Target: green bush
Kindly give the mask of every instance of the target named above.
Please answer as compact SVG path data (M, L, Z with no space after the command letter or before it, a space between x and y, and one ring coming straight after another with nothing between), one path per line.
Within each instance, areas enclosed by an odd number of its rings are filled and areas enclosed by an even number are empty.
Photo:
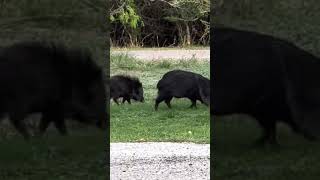
M158 47L169 46L208 45L209 37L209 23L210 5L209 0L171 0L155 1L143 0L139 1L129 0L111 0L113 5L111 9L111 13L110 18L112 22L111 27L111 40L114 46L154 46Z

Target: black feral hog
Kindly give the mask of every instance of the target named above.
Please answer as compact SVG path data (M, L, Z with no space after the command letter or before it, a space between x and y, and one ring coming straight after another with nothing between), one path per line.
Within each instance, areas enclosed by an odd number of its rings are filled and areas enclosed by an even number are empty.
M213 80L211 102L211 115L247 114L255 118L263 128L264 132L258 142L276 144L276 124L278 120L287 123L295 132L302 134L309 139L315 139L320 133L320 59L311 54L284 40L261 34L258 33L228 28L214 28L211 43L213 50L211 65L211 73Z
M119 104L117 100L117 99L122 97L123 99L122 104L126 101L130 104L131 104L131 99L142 102L144 102L143 90L142 83L137 79L139 78L122 75L115 75L110 78L110 98L112 98L116 104Z
M196 107L196 101L198 100L207 105L209 105L210 93L210 80L206 78L201 75L191 72L182 70L172 70L163 75L162 79L157 83L158 95L155 104L155 110L157 110L160 102L164 101L170 109L171 107L170 101L171 101L173 97L180 98L186 98L190 99L192 103L190 107Z
M40 134L43 134L52 121L61 134L67 134L65 122L64 118L72 118L84 123L95 124L101 128L105 128L107 119L106 97L102 71L91 58L90 52L82 49L68 49L63 46L56 43L22 42L2 49L0 56L0 82L1 86L0 91L0 110L1 114L7 114L10 120L17 130L27 139L30 137L23 120L30 114L35 113L41 113L41 118L39 128Z

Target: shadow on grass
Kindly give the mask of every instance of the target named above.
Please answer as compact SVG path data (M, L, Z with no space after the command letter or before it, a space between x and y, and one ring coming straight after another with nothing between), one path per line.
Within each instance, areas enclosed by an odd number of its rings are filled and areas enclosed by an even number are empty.
M214 135L216 141L212 143L214 151L211 153L215 156L214 169L214 177L218 179L238 180L242 179L251 180L262 180L273 179L282 180L311 179L318 179L320 176L319 167L320 169L320 142L310 142L295 134L286 126L279 124L278 131L278 136L280 147L258 147L253 145L254 141L261 135L260 127L252 120L241 117L236 117L231 120L219 119L215 120Z
M93 129L90 131L84 131L79 130L75 131L68 136L64 137L54 133L50 134L48 137L40 138L33 137L29 142L24 141L22 137L18 136L8 140L4 140L0 141L0 147L1 151L0 156L0 179L28 179L37 180L50 179L54 180L59 179L67 180L76 179L101 179L106 180L106 155L105 157L106 142L104 141L105 133Z

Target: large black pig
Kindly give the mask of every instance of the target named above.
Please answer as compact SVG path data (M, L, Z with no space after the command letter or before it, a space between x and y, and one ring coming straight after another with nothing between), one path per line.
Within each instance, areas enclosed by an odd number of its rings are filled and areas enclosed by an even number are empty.
M163 75L162 79L158 81L157 87L158 91L158 95L155 101L155 110L157 110L160 102L164 101L170 109L171 107L170 101L171 101L173 97L180 98L186 98L190 99L192 103L190 107L196 107L196 101L198 100L207 105L209 105L210 93L210 80L202 76L202 75L187 71L181 70L172 70Z
M141 83L138 78L122 75L115 75L110 78L110 98L112 98L116 104L119 104L118 99L122 97L123 98L122 102L123 104L126 100L130 105L131 103L131 99L141 102L144 102L143 88Z
M1 86L0 91L0 111L2 115L7 114L9 119L18 131L23 135L25 139L29 139L29 134L25 126L24 120L29 114L38 113L42 114L39 127L40 134L43 134L52 121L61 134L67 134L65 122L65 118L72 118L84 123L95 124L101 128L106 128L107 115L105 87L103 81L103 72L92 59L89 51L82 49L69 49L60 44L54 43L30 42L22 42L3 48L0 55L0 82Z
M276 124L278 120L287 123L295 132L302 134L309 139L315 139L320 133L320 59L285 40L258 33L228 28L214 28L211 43L213 50L211 72L213 79L211 102L211 115L245 114L250 115L256 119L262 127L264 132L258 142L276 144Z

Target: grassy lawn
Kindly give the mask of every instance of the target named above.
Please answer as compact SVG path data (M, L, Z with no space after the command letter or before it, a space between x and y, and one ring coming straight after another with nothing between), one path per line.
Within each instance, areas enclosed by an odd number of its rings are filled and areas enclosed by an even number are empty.
M320 177L320 163L320 144L315 142L310 142L295 134L285 125L279 123L278 132L278 136L280 147L270 147L260 148L253 145L254 141L260 136L260 128L255 121L244 116L232 116L228 117L215 119L214 128L214 138L212 155L214 156L214 177L217 179L240 180L267 180L271 179L284 180L295 180L302 179L315 180Z
M79 179L94 180L106 180L106 168L105 139L106 133L95 128L84 128L70 129L70 135L66 137L60 136L54 128L48 133L46 137L42 138L33 137L29 142L24 141L20 135L13 135L8 138L0 139L0 147L1 151L0 156L0 179L7 180L58 180L75 180Z
M200 62L194 59L188 61L176 60L178 61L167 60L163 60L155 62L146 62L138 61L125 55L116 55L111 57L111 75L120 74L124 74L137 76L143 84L145 101L144 103L134 102L130 105L126 104L117 105L111 100L111 142L129 142L152 141L192 142L201 143L210 143L210 137L209 108L199 102L197 102L198 109L190 109L191 102L187 99L173 99L172 103L172 109L168 109L164 103L160 103L157 113L154 109L154 100L157 94L156 84L161 79L162 75L170 70L177 69L183 69L199 73L209 78L209 62L207 61Z

